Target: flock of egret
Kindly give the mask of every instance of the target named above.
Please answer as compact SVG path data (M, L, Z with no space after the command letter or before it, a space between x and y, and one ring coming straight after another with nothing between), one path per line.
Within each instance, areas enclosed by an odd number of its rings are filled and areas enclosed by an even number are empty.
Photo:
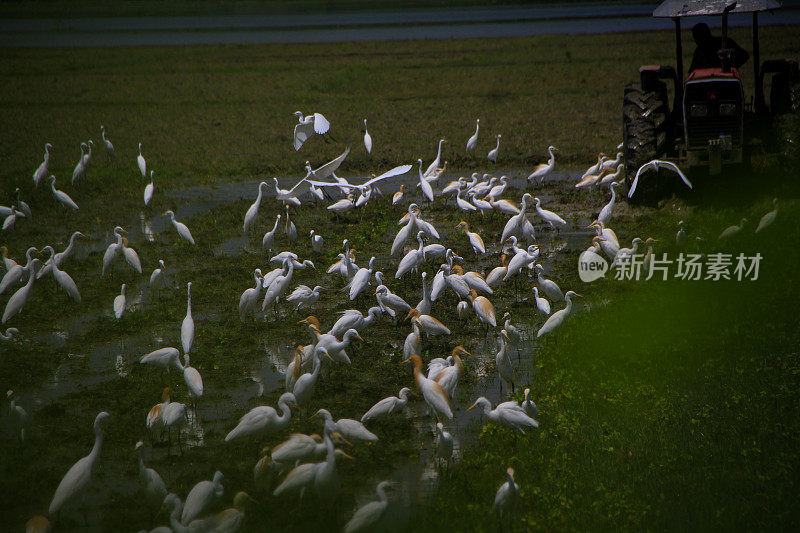
M476 173L439 187L438 180L444 173L441 138L435 160L425 168L418 158L418 187L399 187L390 204L401 205L412 195L417 199L406 208L390 250L372 256L366 267L358 267L350 241L344 240L337 260L326 273L345 282L345 298L326 292L345 308L350 301L376 300L365 312L343 308L335 323L323 326L312 313L300 322L309 335L309 344L299 344L285 372L285 390L274 407L264 404L242 414L223 441L284 435L296 411L309 405L326 366L352 363L347 349L386 316L409 329L403 345L403 361L411 364L414 379L396 395L380 399L358 419L336 418L326 408L317 410L323 436L296 434L261 454L253 478L275 496L316 494L325 501L334 500L339 487L337 460L348 455L336 446L380 443L380 436L369 429L369 425L402 412L412 400L412 385L427 407L435 457L449 463L453 458L454 400L465 371L464 359L472 355L462 346L454 346L446 357L436 357L425 364L423 354L440 348L452 329L434 316L449 305L467 327L477 326L474 342L491 333L501 345L494 362L507 397L523 382L510 354L523 338L507 311L499 321L493 296L504 283L513 282L518 295L530 281L531 304L543 319L535 337L554 333L571 314L576 291L564 291L551 279L545 279L536 232L563 230L568 222L526 191L518 204L511 199L508 178ZM289 214L309 199L314 203L336 195L343 196L326 207L337 216L375 201L388 179L410 172L412 164L401 165L356 184L336 174L350 149L316 170L306 161L306 175L289 190L261 181L255 201L246 211L241 229L248 235L255 230L260 209L270 192L285 208L261 239L264 254L277 268L254 269L251 286L242 292L237 310L241 319L295 321L279 313L281 303L312 312L327 287L294 285L294 272L317 267L290 249L274 254L283 215L283 233L292 248L301 235L309 235L311 251L318 254L331 244L312 228L298 231ZM183 500L169 491L159 473L145 465L146 445L136 442L141 488L151 506L166 510L170 524L152 531L236 531L243 523L246 505L256 505L245 492L237 492L232 507L213 515L224 497L223 474L218 471L211 480L200 481ZM181 347L162 347L140 357L140 363L168 372L172 367L181 373L193 407L171 400L171 387L164 387L161 401L141 417L150 432L177 433L179 449L181 429L203 395L203 378L189 360L195 335L191 295L192 281L187 283L187 312L180 330ZM6 272L0 283L0 294L23 282L6 303L2 323L21 316L1 338L10 339L24 329L23 309L36 281L49 273L78 304L82 300L77 285L63 268L82 233L75 231L65 249L57 254L53 247L27 248L24 264L18 264L2 249ZM610 160L601 154L575 187L608 186L612 197L590 227L596 231L591 247L613 261L636 250L642 240L634 238L632 249L622 247L610 226L623 165L620 154ZM71 466L55 491L48 509L49 519L55 519L66 504L79 506L102 450L104 426L111 415L102 411L94 420L95 443L90 453ZM501 235L480 235L464 220L445 236L424 216L432 202L446 202L454 196L453 208L465 214L496 212L508 218ZM510 399L494 405L485 397L474 398L468 410L477 409L489 421L524 433L539 426L539 412L526 387L522 403ZM119 225L98 269L103 276L117 261L142 274L141 261ZM344 531L360 531L377 525L386 509L388 480L377 486L378 500L357 509ZM313 134L325 135L331 123L320 113L305 116L298 110L292 145L298 151ZM484 276L444 243L465 236L476 259L494 256L497 249L501 263ZM518 490L511 467L494 500L494 508L502 518L512 513ZM418 279L421 300L413 306L389 287L403 277ZM527 185L535 187L553 173L558 149L550 145L549 158L528 176ZM10 412L20 439L24 440L30 417L9 392ZM30 207L21 201L18 189L16 203L4 211L10 229L18 217L32 219ZM81 143L81 157L72 176L77 183L91 162L92 142ZM170 211L163 212L183 241L195 245L190 229ZM164 288L165 263L161 259L149 278L152 291ZM32 177L36 187L48 173L51 145L46 143L44 159ZM126 284L109 306L118 320L126 311ZM69 196L55 189L55 176L49 176L54 198L64 206L79 209ZM154 194L152 169L143 202L149 205ZM467 151L476 150L480 121L467 143ZM139 143L138 170L146 179L147 165ZM730 238L742 228L744 221L725 230L719 239ZM772 223L777 213L777 208L762 219L757 232ZM116 152L101 125L104 146L110 157ZM424 269L432 259L439 265L431 281ZM47 518L35 517L28 525L34 529L49 524ZM365 122L364 147L370 153L374 147ZM497 161L501 134L487 159ZM395 273L385 277L379 266Z

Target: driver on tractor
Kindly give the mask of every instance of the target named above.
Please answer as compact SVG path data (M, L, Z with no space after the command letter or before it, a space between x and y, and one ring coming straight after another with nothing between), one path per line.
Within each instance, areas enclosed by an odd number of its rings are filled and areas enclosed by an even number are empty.
M689 72L700 69L717 68L722 67L722 59L720 55L720 51L722 47L722 37L718 36L713 36L708 25L704 23L698 23L692 29L692 34L697 47L694 52ZM730 59L729 66L737 69L747 61L750 54L733 40L728 36L727 43L727 49L730 50Z

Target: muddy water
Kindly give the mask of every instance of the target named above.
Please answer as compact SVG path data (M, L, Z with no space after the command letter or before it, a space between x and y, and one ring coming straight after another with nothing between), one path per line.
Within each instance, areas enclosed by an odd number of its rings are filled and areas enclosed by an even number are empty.
M73 353L40 389L19 397L20 402L33 412L74 392L91 390L110 380L125 379L141 355L161 347L177 345L177 338L161 339L134 337L94 346L86 353ZM228 430L231 424L230 398L242 405L255 398L282 391L286 367L293 353L289 339L273 339L269 341L265 338L261 344L262 356L255 361L250 371L228 389L207 391L207 395L180 435L185 446L203 446L205 433L211 428ZM476 331L477 344L470 347L472 354L465 362L475 377L469 385L462 384L457 392L455 418L445 428L454 436L455 461L470 444L485 421L480 413L466 410L478 395L487 397L493 405L508 398L495 369L494 359L499 347L497 336L484 337ZM392 477L399 485L391 512L397 515L395 523L402 524L407 514L403 509L424 499L436 486L440 466L433 458L434 428L424 403L418 399L410 403L406 415L413 418L420 442L428 443L419 460L398 465ZM245 181L213 186L194 187L167 193L180 207L176 212L176 219L187 222L214 209L243 199L252 200L257 194L259 181ZM580 212L572 225L557 235L541 223L536 226L538 244L541 248L540 262L551 272L562 266L556 256L560 250L578 251L587 247L593 233L585 228L592 218L589 212ZM531 322L513 320L523 337L518 351L509 347L509 353L517 373L517 383L531 386L536 401L535 333L541 322L536 318L525 318ZM139 213L126 226L130 242L170 240L163 232L173 230L167 218ZM87 314L62 325L53 333L40 340L55 348L61 347L70 336L80 331L82 325L95 319L96 315ZM215 247L215 254L228 256L251 252L244 249L248 242L244 237L232 236ZM503 173L510 177L507 198L518 199L525 184L525 173L509 168ZM79 257L92 253L101 253L114 238L109 234L95 237L88 245L79 246L75 254ZM134 287L129 287L129 306L135 308L151 305L142 296L147 289L149 274ZM417 173L413 172L393 179L391 185L384 185L384 191L395 191L402 182L410 188L418 182ZM539 189L526 189L541 199L545 207L554 200L553 185ZM493 267L495 259L476 260L467 256L468 268L480 271ZM562 170L549 179L559 184L580 175L580 171ZM136 487L124 485L126 475L108 477L115 480L115 489L132 494ZM520 295L520 301L498 303L500 309L510 307L513 319L515 306L530 305L524 302L532 295ZM366 486L356 496L360 503L374 499L374 486ZM487 243L487 251L494 255L500 248L496 238ZM166 447L157 447L150 452L156 460L167 453ZM439 179L439 188L460 175L451 173ZM288 188L300 178L294 177L280 180L280 187ZM387 265L391 259L387 255L376 254L378 265ZM229 311L218 309L207 309L205 318L213 320L216 313ZM425 219L443 230L434 212ZM391 242L394 234L386 234L384 241ZM195 310L195 320L204 318ZM167 265L168 270L180 268L175 265ZM553 302L554 310L563 306ZM272 188L267 196L275 196ZM340 308L340 303L328 302ZM600 205L606 201L598 197Z

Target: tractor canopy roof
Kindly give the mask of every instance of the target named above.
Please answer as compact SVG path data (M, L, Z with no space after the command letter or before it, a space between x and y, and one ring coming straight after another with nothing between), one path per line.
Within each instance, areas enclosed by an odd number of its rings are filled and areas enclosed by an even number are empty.
M781 4L775 0L665 0L653 11L653 16L657 18L689 17L700 16L721 16L726 6L736 4L730 13L748 13L773 10L781 8Z

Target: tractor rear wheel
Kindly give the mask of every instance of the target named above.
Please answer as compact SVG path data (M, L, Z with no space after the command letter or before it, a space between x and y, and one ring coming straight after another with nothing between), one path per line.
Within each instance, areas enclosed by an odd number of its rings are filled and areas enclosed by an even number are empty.
M645 163L665 156L669 147L669 122L670 114L667 96L667 85L658 80L652 90L644 90L639 82L630 83L625 87L623 103L623 151L626 175L626 185L630 187L637 170ZM652 191L642 190L638 198L649 196ZM648 179L648 187L657 182Z

